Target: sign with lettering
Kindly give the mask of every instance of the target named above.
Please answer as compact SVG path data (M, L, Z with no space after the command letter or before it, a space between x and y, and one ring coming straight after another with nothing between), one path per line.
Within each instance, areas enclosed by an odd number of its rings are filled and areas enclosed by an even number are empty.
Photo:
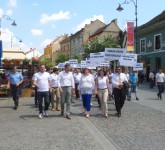
M105 60L108 61L119 60L121 56L125 54L126 53L126 49L122 48L124 49L120 48L105 48Z

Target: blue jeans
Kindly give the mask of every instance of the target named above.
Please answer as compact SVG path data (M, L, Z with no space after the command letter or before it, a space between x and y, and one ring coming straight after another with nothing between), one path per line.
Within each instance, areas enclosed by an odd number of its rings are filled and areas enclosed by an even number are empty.
M164 83L163 82L159 82L157 83L158 89L158 94L160 98L161 100L162 98L162 94L164 91Z
M90 94L82 94L83 107L89 112L91 108L90 104L91 100L91 96L93 95Z
M38 96L39 109L39 113L43 113L43 98L44 100L44 105L45 103L44 111L47 111L50 103L49 100L49 91L45 91L43 92L37 92Z

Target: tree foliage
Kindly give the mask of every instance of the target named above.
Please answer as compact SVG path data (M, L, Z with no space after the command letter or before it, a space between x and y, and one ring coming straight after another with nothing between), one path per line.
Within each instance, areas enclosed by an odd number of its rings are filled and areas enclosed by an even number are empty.
M85 58L89 57L90 53L93 53L102 52L106 49L104 48L110 48L119 47L119 43L118 43L117 39L114 38L110 35L106 37L101 41L100 41L96 38L91 41L90 41L86 44L84 46L84 52L85 52L84 56Z
M41 60L40 59L39 64L45 64L46 68L50 68L53 67L53 64L51 60L49 59L45 59L45 58Z
M57 58L55 63L57 64L62 63L68 60L69 58L67 55L63 54L59 54L58 53Z

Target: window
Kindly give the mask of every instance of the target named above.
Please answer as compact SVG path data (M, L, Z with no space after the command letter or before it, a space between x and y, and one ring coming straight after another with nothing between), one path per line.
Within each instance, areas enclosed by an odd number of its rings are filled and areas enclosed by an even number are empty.
M154 36L154 45L155 47L154 46L155 50L157 50L161 49L161 34L158 34Z
M145 52L146 48L146 39L141 39L140 42L140 52Z

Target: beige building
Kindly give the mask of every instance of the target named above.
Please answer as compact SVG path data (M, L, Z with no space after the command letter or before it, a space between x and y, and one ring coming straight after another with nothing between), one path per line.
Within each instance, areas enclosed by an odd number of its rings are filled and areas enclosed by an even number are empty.
M94 39L95 38L96 38L100 41L103 41L106 37L111 36L113 37L111 38L119 38L121 30L118 26L117 23L117 19L115 19L110 22L110 23L99 29L93 34L91 35L89 39L90 39L90 41Z
M27 56L25 54L22 50L19 49L13 48L11 49L3 50L2 53L2 59L23 59Z
M94 34L97 30L105 26L105 24L99 20L98 19L94 21L90 21L92 22L90 24L86 24L84 28L83 28L77 32L75 34L71 35L70 40L71 58L73 58L75 54L76 55L77 55L81 57L82 56L84 52L83 45L87 43L89 39L90 36Z
M54 66L55 64L55 62L59 53L61 52L61 43L60 45L61 41L62 41L67 37L66 33L65 35L62 35L55 39L52 45L52 62Z

